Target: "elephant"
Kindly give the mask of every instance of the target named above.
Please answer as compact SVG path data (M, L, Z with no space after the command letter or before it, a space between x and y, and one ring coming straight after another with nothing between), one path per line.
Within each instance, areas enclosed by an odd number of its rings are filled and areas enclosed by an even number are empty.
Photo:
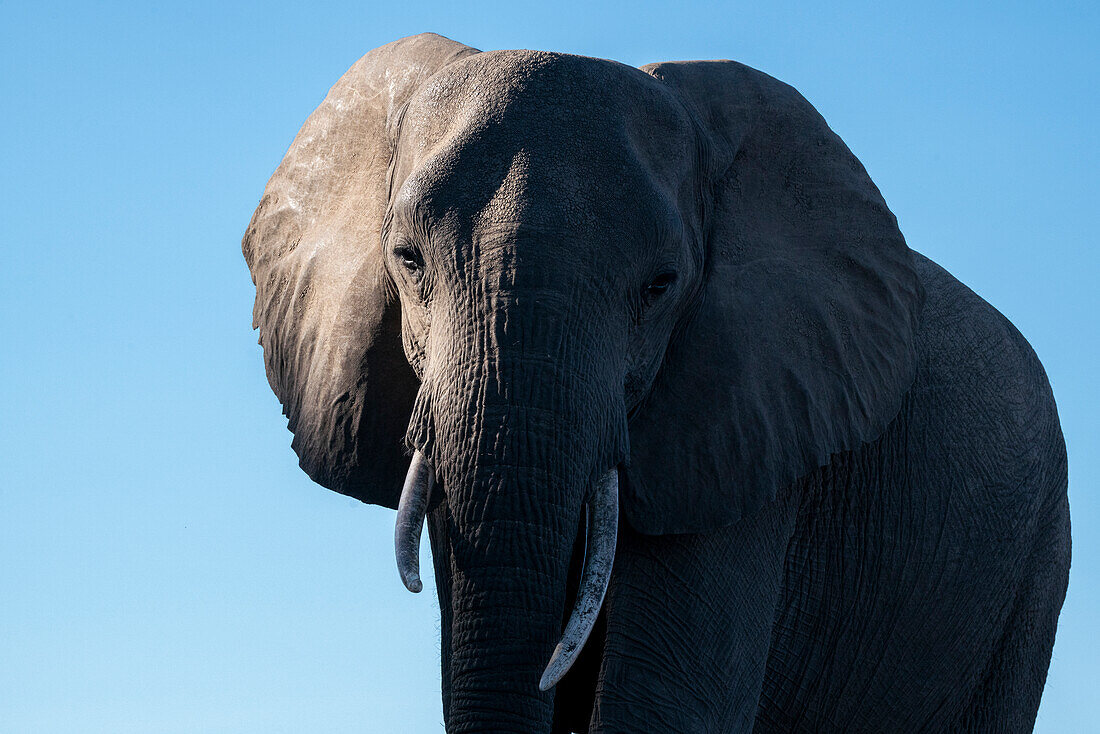
M659 63L637 68L598 58L527 50L480 51L438 35L422 33L373 49L350 68L305 123L269 182L241 243L256 289L254 316L270 385L282 404L302 470L323 487L397 512L395 549L400 578L412 592L422 588L417 548L426 522L440 610L443 715L447 732L1016 732L1033 728L1068 579L1070 548L1066 452L1051 388L1034 351L1007 319L935 263L909 248L890 209L860 162L798 91L733 60Z

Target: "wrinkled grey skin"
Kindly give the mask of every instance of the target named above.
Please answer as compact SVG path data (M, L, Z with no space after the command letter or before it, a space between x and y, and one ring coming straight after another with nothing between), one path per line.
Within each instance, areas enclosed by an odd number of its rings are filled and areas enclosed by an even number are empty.
M271 384L284 406L302 466L318 483L368 502L395 507L412 449L420 451L439 478L428 520L441 611L444 714L449 732L1027 731L1034 722L1067 581L1069 536L1065 450L1047 378L1028 344L1002 316L938 266L907 248L892 216L864 169L809 104L790 87L734 62L670 63L634 69L603 60L529 51L480 52L428 33L372 50L343 77L305 125L270 182L242 243L257 289L255 315ZM619 468L622 522L608 596L582 657L557 687L541 692L537 683L572 606L584 543L582 499L597 477Z

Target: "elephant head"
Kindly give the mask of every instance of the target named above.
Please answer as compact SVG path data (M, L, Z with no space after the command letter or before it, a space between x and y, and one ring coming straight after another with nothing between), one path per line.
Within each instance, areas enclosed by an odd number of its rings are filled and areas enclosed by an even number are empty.
M858 161L797 91L733 61L661 64L637 69L598 59L528 51L481 52L427 33L373 50L346 72L304 126L269 183L242 243L257 289L254 314L272 387L284 406L303 470L327 488L398 510L398 556L405 585L418 591L415 545L426 510L437 507L447 530L441 603L450 606L447 725L454 731L547 729L553 704L551 688L584 644L610 575L618 515L643 534L695 533L732 525L836 453L876 437L894 416L913 377L913 336L922 296L911 257L891 213ZM576 609L548 669L543 669L562 633L570 559L588 507L588 555Z

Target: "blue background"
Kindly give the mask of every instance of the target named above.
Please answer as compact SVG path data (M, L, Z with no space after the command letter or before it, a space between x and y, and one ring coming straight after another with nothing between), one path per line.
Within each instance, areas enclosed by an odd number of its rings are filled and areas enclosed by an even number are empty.
M392 560L392 514L322 490L299 471L249 323L253 290L238 243L268 178L303 121L345 69L370 48L427 29L484 49L529 47L607 57L634 65L669 59L736 58L792 84L812 101L865 164L896 214L911 246L937 260L1007 315L1028 337L1046 366L1058 400L1070 456L1075 562L1037 730L1047 732L1096 730L1100 617L1097 477L1098 249L1097 142L1100 12L1096 3L830 3L817 11L792 4L610 3L358 3L61 4L5 2L0 10L0 256L0 732L252 732L441 731L434 589L415 597L401 589Z

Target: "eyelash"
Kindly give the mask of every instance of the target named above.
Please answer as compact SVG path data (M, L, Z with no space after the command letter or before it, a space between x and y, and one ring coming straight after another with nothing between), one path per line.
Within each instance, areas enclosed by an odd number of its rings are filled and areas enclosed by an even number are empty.
M395 246L392 251L399 264L409 275L416 282L423 276L424 268L424 260L420 251L411 245L403 243Z
M638 291L636 291L634 321L636 325L641 325L654 315L653 310L660 300L671 292L678 276L673 270L663 270L651 278L648 283Z
M674 272L667 271L659 274L643 289L643 297L647 304L654 301L667 293L676 281L677 277Z

